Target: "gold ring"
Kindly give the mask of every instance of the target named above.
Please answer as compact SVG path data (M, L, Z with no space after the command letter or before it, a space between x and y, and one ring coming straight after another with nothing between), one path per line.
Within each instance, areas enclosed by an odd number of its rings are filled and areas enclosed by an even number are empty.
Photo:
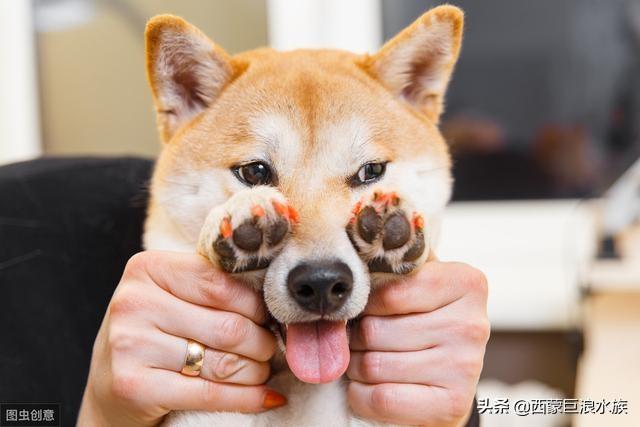
M195 341L191 340L187 340L187 347L184 364L181 373L188 376L199 376L200 374L204 359L205 351L205 347L201 344Z

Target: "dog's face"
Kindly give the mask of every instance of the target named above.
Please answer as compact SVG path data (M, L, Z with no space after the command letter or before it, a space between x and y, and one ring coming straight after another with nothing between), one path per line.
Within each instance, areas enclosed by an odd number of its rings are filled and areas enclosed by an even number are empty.
M463 14L456 7L442 6L427 13L371 57L339 51L303 50L283 53L265 49L229 56L196 29L175 16L156 16L147 27L148 74L157 108L160 131L165 144L153 179L151 216L162 217L163 230L147 229L147 239L161 240L167 232L193 248L209 210L252 185L274 185L298 211L299 219L283 250L269 265L263 284L266 305L277 320L285 325L324 319L345 321L358 315L365 306L372 281L366 264L361 260L346 232L353 205L375 186L398 189L411 196L413 204L430 222L435 220L450 196L450 165L447 147L437 128L444 93L460 47ZM292 297L286 283L294 269L313 267L340 269L352 279L352 288L344 303L331 312L320 314L309 311Z

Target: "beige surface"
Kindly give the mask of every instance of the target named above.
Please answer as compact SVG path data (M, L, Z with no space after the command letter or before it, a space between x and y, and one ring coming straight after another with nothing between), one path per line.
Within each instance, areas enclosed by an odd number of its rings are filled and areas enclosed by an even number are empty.
M210 0L206 1L190 0L173 1L167 0L123 0L134 9L140 17L129 20L115 9L105 6L106 2L96 2L97 12L95 18L86 25L68 30L41 34L38 39L44 147L47 154L127 154L154 155L159 147L152 104L145 77L143 32L146 19L158 13L172 13L182 16L198 26L231 53L266 45L267 39L265 0Z
M598 293L611 292L636 292L640 293L640 260L634 259L621 260L617 259L608 259L604 260L597 260L591 265L587 275L587 279L591 290Z
M576 397L586 399L601 400L628 399L628 415L586 415L574 417L574 427L636 427L640 425L640 293L609 293L590 296L586 301L585 314L585 352L580 362Z

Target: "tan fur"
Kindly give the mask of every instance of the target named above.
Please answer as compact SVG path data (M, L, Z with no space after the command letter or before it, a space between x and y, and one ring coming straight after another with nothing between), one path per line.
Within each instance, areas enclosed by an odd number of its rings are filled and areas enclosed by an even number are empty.
M453 6L441 6L425 14L391 40L377 54L365 58L363 65L373 76L377 78L398 96L403 96L436 124L442 112L444 95L450 77L460 51L464 22L461 10ZM414 80L427 80L428 84L421 88Z
M173 138L160 159L155 181L170 170L217 168L227 169L247 159L254 144L247 126L252 117L264 111L276 112L287 117L302 138L300 144L304 151L302 158L314 159L313 151L318 149L318 141L315 137L319 123L331 123L353 116L365 117L372 132L371 141L379 150L379 156L392 162L426 156L439 159L442 167L449 167L448 149L434 124L426 117L415 113L400 103L375 80L361 71L357 62L360 58L349 53L330 51L299 51L282 53L268 50L260 50L240 55L249 65L246 71L229 87L222 91L213 105L184 128ZM282 190L293 205L301 208L301 224L320 223L313 218L323 206L305 202L305 198L316 197L307 191L306 184L297 178L302 170L313 168L312 164L302 163L297 170L282 178ZM344 182L345 176L336 176L323 191L337 195L337 205L348 203L348 189ZM348 173L355 173L360 165L354 164ZM301 231L301 238L308 237Z
M153 18L146 27L147 73L158 115L158 124L164 145L155 170L145 234L145 248L195 251L199 240L210 247L214 234L222 211L218 210L234 196L251 192L251 201L266 198L273 189L248 189L229 171L235 166L256 160L268 160L277 169L277 190L299 213L300 219L284 248L258 280L264 283L265 300L273 316L282 323L314 320L294 310L283 288L286 275L299 260L334 255L344 260L354 272L353 300L335 318L354 318L363 308L374 279L359 258L345 232L354 204L377 188L399 190L412 208L424 215L429 228L428 245L437 231L438 219L451 191L450 162L447 146L437 127L446 88L460 49L463 23L462 11L449 5L431 10L389 42L376 54L369 56L334 50L299 50L288 52L260 49L231 56L182 19L167 14ZM342 411L340 417L356 422L345 410L343 390L339 384L322 386L322 401L317 388L298 382L285 370L278 374L278 385L303 394L296 404L263 416L240 418L261 425L288 425L306 418L311 425L325 411ZM387 174L377 185L352 188L347 181L365 162L388 161ZM233 209L246 209L246 202L236 196ZM183 415L173 425L192 425ZM212 422L226 423L229 418L211 418ZM419 262L433 255L428 249Z

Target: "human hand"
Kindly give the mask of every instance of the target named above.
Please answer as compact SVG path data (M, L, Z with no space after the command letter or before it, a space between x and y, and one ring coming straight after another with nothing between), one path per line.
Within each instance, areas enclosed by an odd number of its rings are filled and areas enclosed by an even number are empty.
M158 424L170 410L191 410L257 412L285 404L285 398L262 385L270 375L269 361L275 350L275 337L261 325L267 320L262 296L213 268L207 260L198 255L164 252L141 252L130 259L108 308L94 345L89 376L78 421L79 425L145 426ZM191 377L181 374L186 355L187 339L197 341L206 347L203 365L199 377Z
M348 399L353 412L365 418L400 424L455 427L464 425L470 414L475 391L482 367L485 348L490 331L486 310L488 288L485 276L478 270L464 264L433 261L425 264L417 274L378 288L371 295L363 316L357 324L351 342L351 360L347 373L351 381L348 387Z

